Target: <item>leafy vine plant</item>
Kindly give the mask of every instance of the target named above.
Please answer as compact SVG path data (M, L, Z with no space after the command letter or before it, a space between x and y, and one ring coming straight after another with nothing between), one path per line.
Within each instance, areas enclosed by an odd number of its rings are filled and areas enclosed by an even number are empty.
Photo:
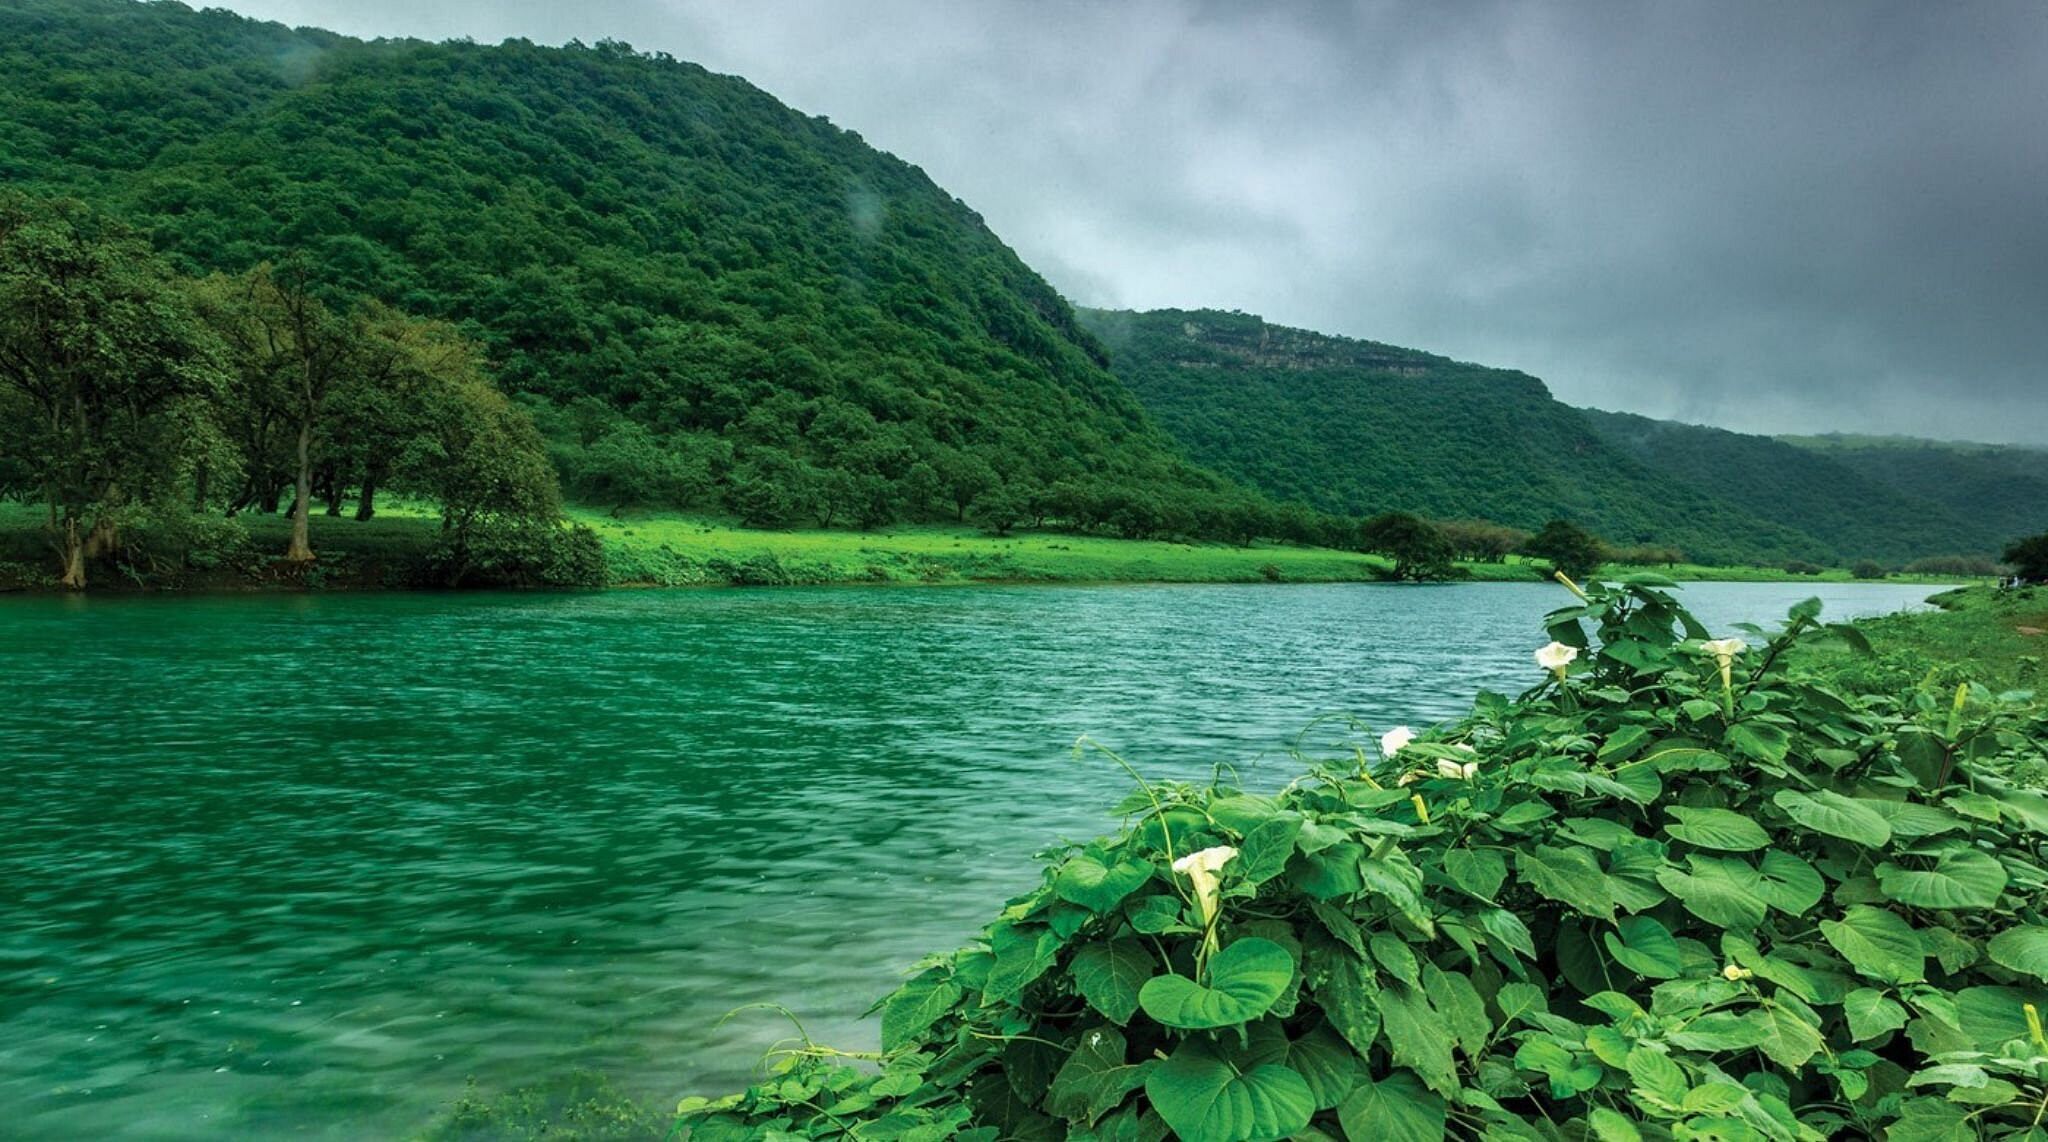
M1120 833L1054 853L1037 888L1009 904L970 947L929 958L879 1008L882 1052L868 1063L814 1048L782 1053L746 1092L683 1102L675 1133L694 1139L1074 1139L1242 1142L1287 1138L1398 1142L1426 1139L2048 1139L2048 1043L2038 1014L2048 1002L2048 798L2021 779L2044 764L2043 720L2025 696L1972 687L1870 698L1841 693L1791 651L1821 639L1863 647L1856 629L1821 622L1817 600L1793 606L1781 630L1712 638L1658 577L1574 587L1574 604L1548 615L1533 688L1516 698L1483 693L1467 717L1419 733L1402 727L1267 794L1212 784L1139 783Z

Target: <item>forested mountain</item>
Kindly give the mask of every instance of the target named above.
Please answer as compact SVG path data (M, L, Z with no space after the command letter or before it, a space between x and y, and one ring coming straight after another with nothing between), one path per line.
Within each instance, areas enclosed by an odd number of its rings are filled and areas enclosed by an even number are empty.
M1139 313L1083 310L1083 322L1108 344L1116 372L1193 459L1284 498L1301 498L1327 511L1350 513L1403 510L1440 518L1479 517L1528 529L1562 515L1619 544L1674 544L1699 560L1823 559L1835 555L1830 545L1798 529L1745 510L1717 491L1716 483L1673 479L1611 445L1579 412L1554 400L1540 381L1526 374L1463 363L1417 351L1277 326L1243 313L1167 310Z
M1801 448L1774 438L1645 418L1633 414L1580 410L1605 440L1662 472L1700 487L1722 487L1726 496L1759 515L1798 528L1826 542L1844 558L1866 557L1895 563L1943 553L1993 554L2022 532L1997 512L1968 497L1942 499L1928 493L1947 481L1916 475L1918 463L1895 464L1898 474L1909 477L1896 483L1872 473L1862 463L1846 463L1849 452ZM2034 479L2037 489L2048 466L2036 453ZM2038 493L2033 505L2037 514L2048 511ZM1930 444L1914 452L1940 450Z
M1934 441L1903 437L1823 435L1782 437L1783 442L1822 455L1872 481L1941 504L1958 517L1980 524L2001 541L2048 530L2048 449Z
M572 494L728 508L761 523L953 514L1001 488L1125 489L1182 500L1235 493L1182 459L1113 376L1065 302L962 205L913 166L870 148L856 135L794 111L741 80L626 46L367 42L171 4L117 0L0 0L0 185L78 198L140 229L180 270L193 275L288 261L307 267L334 304L369 297L413 315L456 322L482 344L499 383L534 409Z

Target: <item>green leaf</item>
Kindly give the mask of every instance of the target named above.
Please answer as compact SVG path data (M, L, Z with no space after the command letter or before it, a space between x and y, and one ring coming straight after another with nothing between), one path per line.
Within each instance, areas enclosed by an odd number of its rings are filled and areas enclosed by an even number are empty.
M1362 1061L1327 1023L1320 1023L1299 1038L1290 1040L1284 1027L1278 1019L1266 1019L1252 1027L1245 1062L1251 1065L1270 1063L1281 1065L1300 1074L1309 1086L1317 1110L1333 1109L1348 1096L1363 1068Z
M1880 991L1870 988L1860 988L1853 991L1844 999L1843 1006L1852 1037L1857 1042L1864 1042L1904 1027L1908 1019L1908 1014L1904 1007Z
M2010 927L1989 940L1986 951L1993 962L2010 970L2048 981L2048 928L2033 926Z
M1618 931L1604 934L1604 942L1611 956L1623 966L1647 978L1662 980L1677 978L1683 970L1683 960L1677 941L1663 924L1652 918L1641 915L1624 917L1618 922Z
M1378 1142L1438 1142L1446 1136L1446 1109L1443 1099L1425 1088L1415 1075L1404 1071L1395 1071L1376 1081L1364 1076L1338 1111L1340 1123L1348 1139Z
M1749 1017L1760 1021L1763 1027L1756 1048L1773 1061L1789 1070L1796 1071L1822 1049L1823 1039L1818 1029L1803 1018L1785 1002L1770 1003L1761 1011L1752 1013Z
M1294 850L1303 822L1299 816L1290 814L1270 818L1254 826L1244 836L1235 865L1236 871L1250 884L1259 885L1283 872Z
M1824 937L1859 973L1882 982L1897 984L1919 982L1925 979L1925 950L1918 937L1906 921L1890 911L1866 905L1851 905L1839 920L1823 920L1819 926Z
M1882 847L1890 841L1890 827L1885 818L1861 802L1832 791L1822 791L1811 794L1787 789L1775 794L1773 801L1799 824L1812 831L1873 847Z
M1501 1012L1503 1027L1510 1026L1523 1016L1546 1013L1548 1009L1547 996L1543 989L1533 984L1521 982L1512 982L1503 985L1496 994L1495 1003Z
M1996 906L2008 882L2008 876L2002 864L1993 857L1972 849L1952 849L1940 853L1932 870L1911 870L1892 863L1881 864L1876 871L1881 890L1891 900L1914 907L1954 910L1987 909Z
M1506 879L1507 871L1504 861L1498 853L1457 848L1446 852L1443 858L1444 870L1454 884L1469 894L1491 904Z
M1155 976L1143 985L1138 998L1144 1012L1163 1025L1184 1029L1210 1029L1240 1025L1265 1014L1286 990L1294 975L1294 960L1280 944L1256 936L1235 940L1209 960L1207 985L1176 974Z
M1694 855L1688 858L1690 874L1670 867L1656 874L1659 885L1679 899L1690 913L1715 926L1740 931L1752 930L1764 919L1768 906L1760 892L1761 878L1755 869L1740 860Z
M1068 860L1061 868L1053 886L1059 898L1086 908L1098 915L1108 914L1131 893L1150 879L1155 869L1148 861L1122 861L1108 868L1091 856L1081 855Z
M1728 727L1724 735L1724 741L1735 750L1756 760L1779 764L1783 763L1789 751L1790 737L1786 730L1770 723L1740 722Z
M1755 1047L1769 1031L1763 1023L1747 1014L1741 1015L1728 1012L1712 1012L1693 1019L1678 1029L1667 1032L1666 1039L1672 1044L1689 1050L1712 1052L1738 1051Z
M984 1004L1012 1000L1053 965L1060 943L1059 938L1050 930L1034 930L1003 923L994 929L989 939L996 958L984 987Z
M1774 848L1763 856L1758 880L1751 890L1772 908L1794 916L1802 915L1821 900L1825 892L1825 883L1819 872L1803 859Z
M1627 1069L1636 1091L1667 1107L1676 1109L1692 1086L1681 1067L1663 1054L1646 1046L1637 1046L1630 1051L1627 1060Z
M1531 960L1538 958L1533 938L1527 927L1517 915L1504 909L1494 908L1480 913L1479 920L1482 928L1490 940Z
M1459 972L1442 970L1432 962L1424 967L1424 988L1453 1038L1471 1060L1479 1058L1489 1041L1494 1029L1483 998L1468 976Z
M1152 952L1136 939L1121 939L1090 943L1077 950L1071 962L1070 970L1078 990L1089 1004L1119 1026L1126 1025L1138 1006L1140 989L1155 973L1157 962Z
M1182 1042L1169 1059L1155 1069L1143 1084L1150 1103L1183 1142L1275 1142L1306 1128L1316 1109L1309 1085L1301 1075L1283 1065L1263 1064L1242 1071L1205 1040L1191 1039Z
M1518 852L1517 868L1524 882L1541 895L1568 905L1587 915L1612 921L1614 908L1611 893L1604 874L1588 849L1582 847L1564 848L1540 845Z
M1665 826L1665 831L1677 839L1697 847L1732 852L1744 852L1767 847L1770 843L1770 836L1752 818L1724 809L1675 806L1667 810L1676 821Z
M963 989L950 978L932 972L907 983L885 1001L881 1015L881 1040L884 1051L896 1051L906 1046L957 1004L963 998Z
M1148 1059L1132 1066L1126 1063L1127 1046L1124 1037L1112 1028L1094 1028L1082 1034L1080 1043L1052 1079L1045 1106L1053 1115L1091 1125L1117 1107L1131 1091L1143 1085L1157 1061Z
M1459 1087L1452 1050L1453 1041L1445 1020L1433 1008L1421 990L1396 985L1381 989L1379 1000L1382 1029L1395 1064L1411 1068L1434 1090L1447 1095L1454 1093Z
M1316 989L1316 998L1321 1004L1326 1016L1341 1035L1361 1055L1368 1054L1379 1035L1381 1023L1378 1001L1379 990L1367 975L1368 969L1358 961L1343 956L1329 970L1328 977Z
M1377 932L1370 937L1369 944L1372 956L1387 972L1410 987L1420 987L1420 967L1414 953L1402 939L1388 932Z
M1126 908L1126 915L1132 927L1140 933L1157 935L1188 926L1183 923L1183 912L1182 901L1170 894L1162 894L1140 898Z
M1587 1122L1599 1142L1641 1142L1642 1136L1635 1126L1619 1112L1607 1107L1596 1107L1588 1115Z

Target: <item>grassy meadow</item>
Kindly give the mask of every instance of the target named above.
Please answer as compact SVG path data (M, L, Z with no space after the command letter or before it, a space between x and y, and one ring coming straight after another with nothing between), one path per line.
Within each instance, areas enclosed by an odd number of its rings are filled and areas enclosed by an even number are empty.
M569 518L594 530L602 542L611 585L625 587L740 585L1090 582L1281 583L1373 581L1391 566L1382 556L1324 548L1262 542L1248 547L1220 543L1122 539L1057 531L1022 530L1000 537L967 525L903 525L866 532L838 529L761 530L711 516L571 508ZM315 512L310 519L312 545L320 559L309 572L287 572L273 561L284 550L290 523L284 515L245 514L199 535L159 544L160 555L101 574L92 585L99 590L173 585L230 589L274 585L376 589L415 584L440 531L432 505L392 499L369 522ZM54 583L55 556L43 532L43 514L33 505L0 502L0 588L37 588ZM1844 568L1796 577L1774 567L1684 565L1647 567L1611 565L1603 572L1612 577L1645 570L1690 581L1848 581ZM1526 581L1544 576L1542 565L1513 555L1501 563L1461 562L1461 577L1477 581ZM172 575L164 562L181 549L190 567Z

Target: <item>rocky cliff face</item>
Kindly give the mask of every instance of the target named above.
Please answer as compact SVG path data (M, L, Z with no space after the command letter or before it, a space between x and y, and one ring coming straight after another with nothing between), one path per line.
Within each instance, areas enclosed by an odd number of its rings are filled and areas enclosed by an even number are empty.
M1182 321L1180 328L1186 343L1210 352L1185 354L1177 363L1183 368L1215 368L1229 361L1254 368L1303 371L1339 368L1367 369L1414 377L1429 375L1436 360L1426 354L1371 342L1351 340L1268 323L1255 317L1228 315L1229 320L1214 320L1221 315L1205 314Z

